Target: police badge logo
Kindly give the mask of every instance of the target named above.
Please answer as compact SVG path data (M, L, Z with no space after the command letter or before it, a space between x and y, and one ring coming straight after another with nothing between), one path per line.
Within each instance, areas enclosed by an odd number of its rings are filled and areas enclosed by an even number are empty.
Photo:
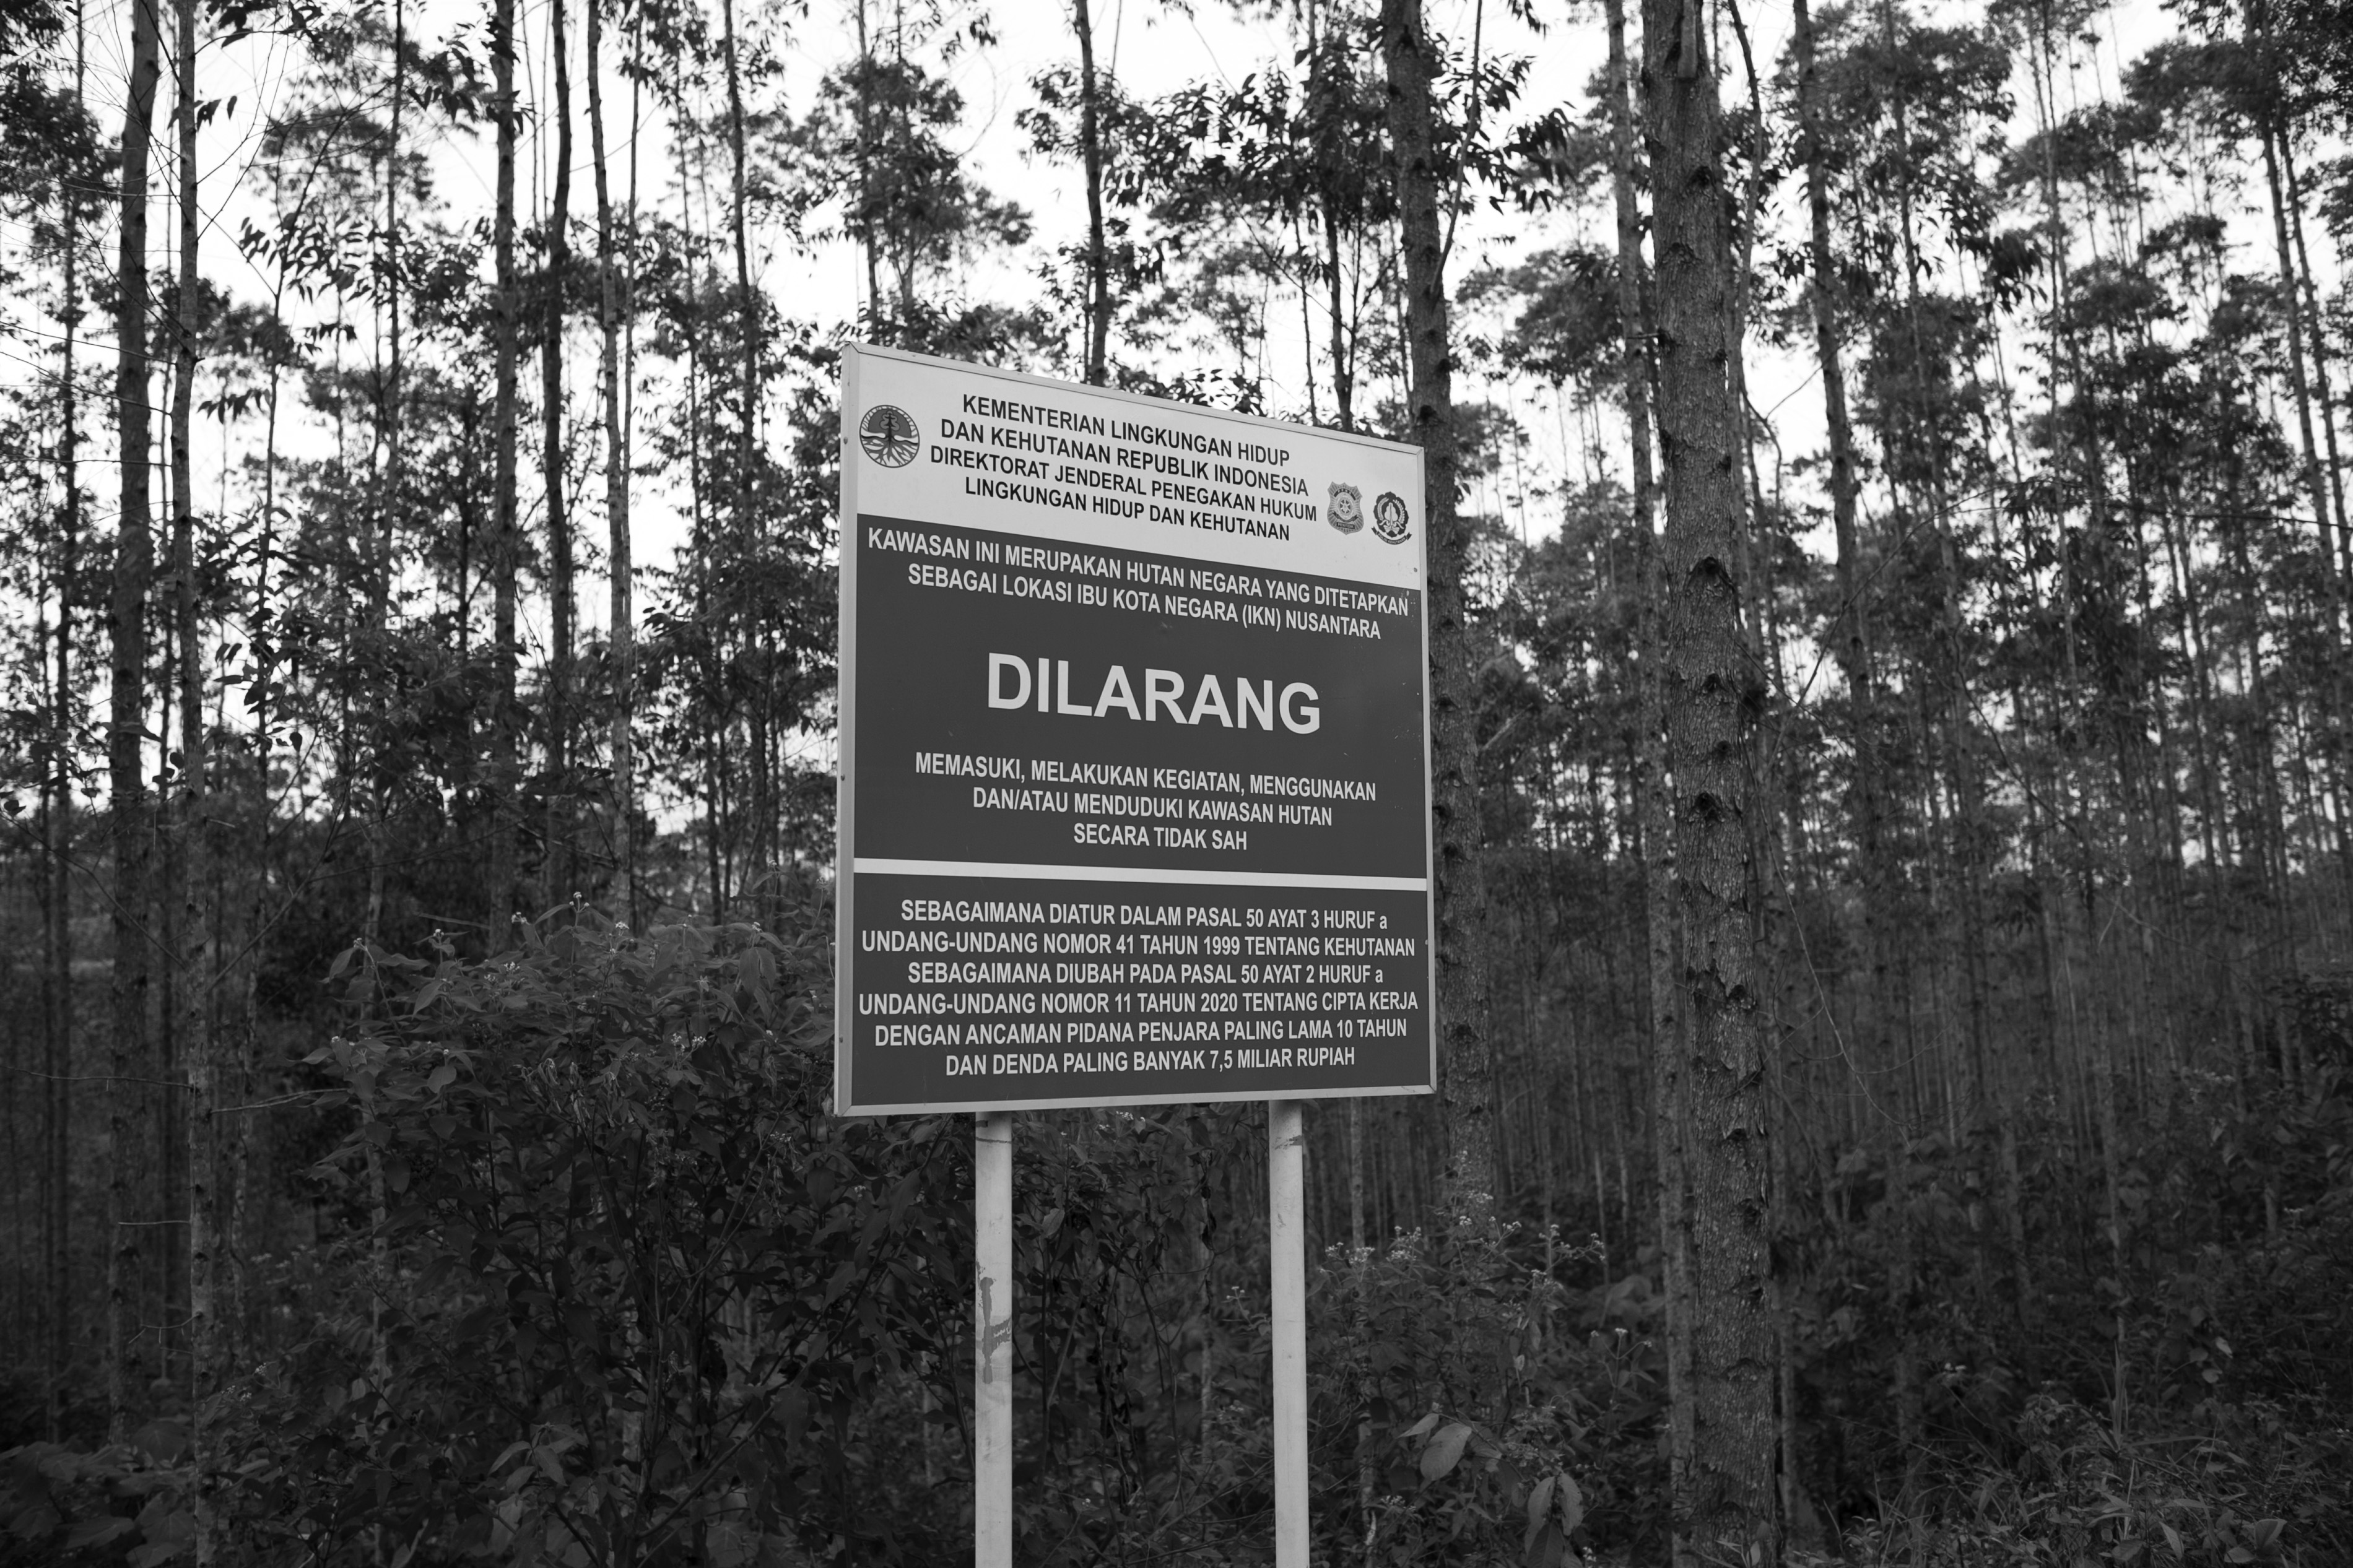
M1373 533L1384 542L1393 544L1402 542L1409 533L1409 513L1406 501L1395 492L1383 492L1377 498L1374 505Z
M1351 484L1335 483L1329 486L1329 500L1326 510L1326 519L1335 530L1345 533L1354 533L1365 525L1361 492L1358 487Z
M871 407L860 422L859 432L860 446L870 458L884 468L894 468L905 466L917 456L919 433L915 422L902 408L884 403Z

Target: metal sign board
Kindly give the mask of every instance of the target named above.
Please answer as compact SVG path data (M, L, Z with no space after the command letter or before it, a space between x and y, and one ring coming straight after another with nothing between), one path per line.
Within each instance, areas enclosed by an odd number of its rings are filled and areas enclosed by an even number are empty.
M836 1110L865 1114L1428 1092L1435 1081L1422 457L1411 447L857 345L845 353L842 413Z

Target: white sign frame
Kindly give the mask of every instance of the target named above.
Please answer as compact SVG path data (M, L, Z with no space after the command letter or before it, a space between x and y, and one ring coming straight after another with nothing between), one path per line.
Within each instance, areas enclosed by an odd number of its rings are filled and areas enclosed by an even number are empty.
M1136 552L1178 555L1189 544L1205 563L1345 578L1421 594L1417 623L1420 679L1422 839L1419 878L1240 871L1153 871L1147 879L1172 886L1375 889L1420 893L1424 910L1422 980L1427 1036L1422 1082L1221 1091L1124 1092L1103 1097L1011 1094L974 1100L860 1103L851 1079L856 999L854 985L836 985L835 1106L851 1115L941 1114L1083 1107L1345 1099L1434 1093L1438 1068L1435 835L1431 819L1428 560L1422 455L1418 447L854 342L843 350L841 392L839 632L836 885L837 976L848 975L855 942L858 823L856 783L860 763L859 576L862 553L854 531L869 503L899 504L889 475L868 458L858 438L858 420L869 405L869 381L915 374L970 379L995 395L1045 408L1092 402L1155 423L1221 432L1236 442L1349 447L1360 460L1377 460L1398 490L1412 497L1413 528L1405 546L1372 542L1373 530L1340 536L1319 521L1303 526L1320 560L1287 559L1279 542L1225 536L1114 535L1117 524L1080 514L1018 514L990 505L954 527ZM990 875L1105 881L1130 879L1128 870L1071 866L993 868ZM916 863L868 861L862 874L906 874Z

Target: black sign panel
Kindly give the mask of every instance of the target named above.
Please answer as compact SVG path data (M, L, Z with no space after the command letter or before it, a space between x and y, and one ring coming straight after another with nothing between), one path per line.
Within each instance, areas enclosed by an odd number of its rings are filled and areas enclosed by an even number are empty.
M1427 1091L1432 1081L1425 649L1419 453L1411 448L866 349L845 374L842 752L837 1108L850 1113Z

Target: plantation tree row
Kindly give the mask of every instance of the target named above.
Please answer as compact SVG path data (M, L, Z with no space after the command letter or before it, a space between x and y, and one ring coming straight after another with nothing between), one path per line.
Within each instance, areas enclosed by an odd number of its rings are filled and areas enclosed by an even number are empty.
M1035 213L984 183L966 92L1048 16L854 0L839 17L761 0L491 0L490 5L0 5L0 1445L22 1445L0 1510L24 1552L288 1563L930 1561L970 1528L969 1142L955 1118L848 1124L828 1115L838 357L847 336L1417 442L1428 461L1440 1092L1311 1109L1314 1529L1333 1562L1765 1560L1978 1541L2060 1560L2334 1561L2353 1551L2353 17L2333 0L2179 0L2145 38L2081 0L1815 5L1606 0L1599 11L1324 0L1241 9L1274 52L1169 93L1130 87L1118 62L1187 28L1072 0L1011 116L1030 165L1080 198ZM1041 1563L1251 1557L1271 1526L1262 1148L1249 1107L1029 1116L1020 1130L1018 1540ZM857 319L817 303L848 258Z

